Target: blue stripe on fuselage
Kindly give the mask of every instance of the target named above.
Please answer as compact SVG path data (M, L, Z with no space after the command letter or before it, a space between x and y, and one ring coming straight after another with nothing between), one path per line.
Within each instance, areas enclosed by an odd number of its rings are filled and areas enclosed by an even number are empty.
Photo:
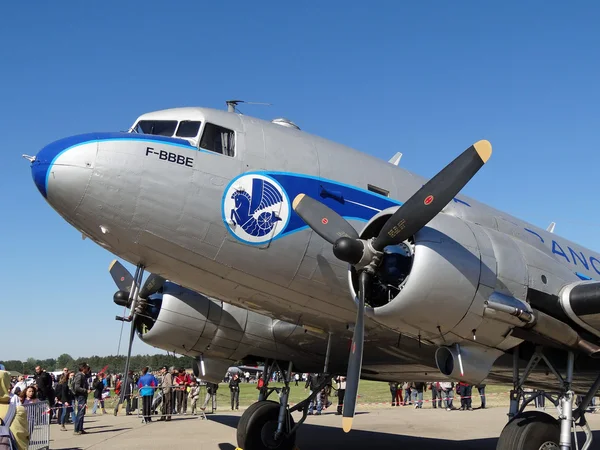
M288 202L292 202L298 194L303 193L317 199L348 220L368 221L380 211L395 206L401 206L403 203L394 199L354 186L333 180L323 179L316 176L287 172L265 171L255 171L253 172L246 172L231 180L224 192L226 193L231 185L240 177L255 174L267 176L277 181L287 194ZM276 240L307 228L306 224L297 214L292 213L285 229L272 240ZM225 221L230 211L224 212L223 220Z
M67 151L76 147L87 143L103 141L139 141L155 143L159 143L167 145L180 147L191 150L199 150L186 140L182 139L163 136L134 133L116 132L98 132L96 133L88 133L66 137L53 142L44 147L36 156L36 160L31 164L32 175L34 182L43 196L47 199L48 179L52 167L59 156Z

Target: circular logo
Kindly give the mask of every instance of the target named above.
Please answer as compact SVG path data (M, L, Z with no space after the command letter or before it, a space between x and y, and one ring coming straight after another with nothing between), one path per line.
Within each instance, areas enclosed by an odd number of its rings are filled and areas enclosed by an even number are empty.
M321 224L327 225L328 223L328 219L326 218L322 218L321 222L323 223Z
M425 205L429 205L433 202L434 198L433 195L430 195L425 198L424 203Z
M247 174L233 180L226 190L223 201L223 218L230 232L240 240L247 243L256 244L267 242L279 235L285 229L290 217L290 207L289 200L282 186L272 178L259 174Z

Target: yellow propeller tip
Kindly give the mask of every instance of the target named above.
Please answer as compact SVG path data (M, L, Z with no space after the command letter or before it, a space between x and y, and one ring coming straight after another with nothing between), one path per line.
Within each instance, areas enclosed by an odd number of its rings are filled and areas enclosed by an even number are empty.
M492 152L492 147L490 142L486 140L481 140L474 144L474 147L479 156L484 163L488 161L491 156Z
M347 433L352 429L353 418L349 417L342 419L342 423L343 431Z
M295 198L292 205L292 206L295 211L298 205L303 199L305 196L305 194L301 193L302 194L298 194Z

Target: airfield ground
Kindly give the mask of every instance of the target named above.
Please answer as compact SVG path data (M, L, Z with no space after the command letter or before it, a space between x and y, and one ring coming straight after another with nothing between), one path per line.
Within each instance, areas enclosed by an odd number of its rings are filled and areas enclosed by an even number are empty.
M448 450L495 450L498 436L506 422L506 408L497 407L483 410L449 412L444 410L425 408L417 411L411 407L359 407L354 430L346 435L341 428L341 418L330 410L319 416L310 416L298 432L297 447L301 450L314 450L342 448L346 450L385 449L421 450L425 449ZM145 425L138 416L87 415L85 421L88 434L80 436L73 435L72 425L68 425L68 431L60 431L58 425L51 425L50 449L127 449L136 448L153 449L176 448L193 448L203 450L236 450L236 426L243 411L235 412L223 408L216 413L207 415L207 421L195 416L174 416L172 422L155 422ZM588 415L589 424L594 432L595 442L591 448L600 448L600 413Z

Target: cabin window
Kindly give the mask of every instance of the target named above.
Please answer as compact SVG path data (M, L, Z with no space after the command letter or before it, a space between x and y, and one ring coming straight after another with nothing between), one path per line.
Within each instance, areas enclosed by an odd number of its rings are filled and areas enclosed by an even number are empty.
M173 136L178 123L176 120L143 120L138 122L136 126L132 131L136 133L156 135L165 136Z
M177 130L176 136L181 137L192 138L197 136L200 127L201 121L181 121Z
M211 123L206 123L204 129L200 145L201 148L228 156L234 156L235 135L233 131Z
M374 192L380 195L387 197L389 197L389 191L386 190L370 184L368 184L368 190L372 192Z

